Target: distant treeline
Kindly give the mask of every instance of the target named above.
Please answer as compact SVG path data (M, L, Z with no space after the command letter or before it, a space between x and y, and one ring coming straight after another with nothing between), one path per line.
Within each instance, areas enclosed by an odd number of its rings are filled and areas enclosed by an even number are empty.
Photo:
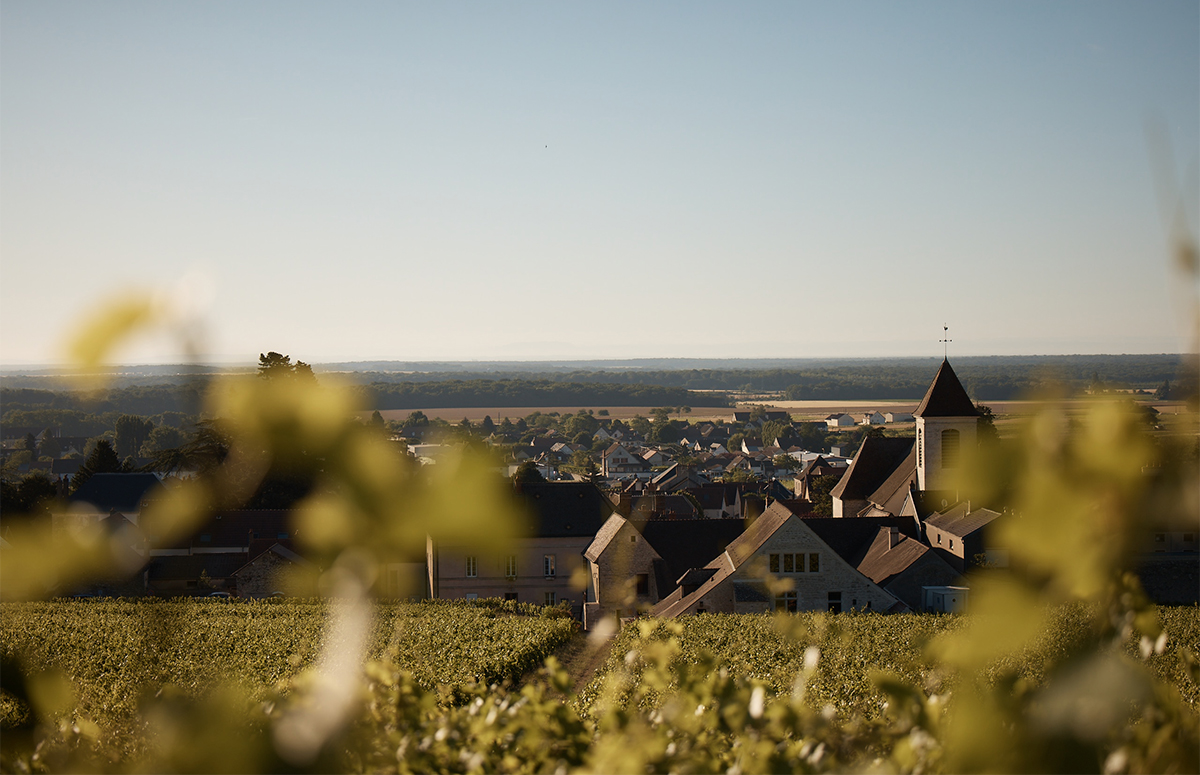
M778 392L793 400L825 400L920 399L937 370L940 359L864 359L833 361L777 368L646 369L555 371L542 372L480 373L457 371L414 373L359 372L338 374L339 378L357 380L367 408L404 409L494 406L725 406L726 395L691 391ZM1083 355L1077 356L1010 356L953 358L952 363L969 394L977 401L1016 399L1059 384L1076 393L1097 386L1106 389L1155 389L1170 380L1180 397L1196 392L1196 357L1175 355ZM0 377L0 421L6 426L58 425L77 426L91 421L90 417L118 414L153 416L165 413L200 414L203 395L212 375L173 374L176 382L117 387L86 394L76 390L19 387L24 378L13 376ZM54 378L39 377L40 385L57 385Z
M375 382L362 387L365 405L378 410L502 406L523 407L558 406L667 406L723 407L729 404L724 394L698 393L676 387L665 387L652 384L624 384L542 379L483 379L463 380L456 379L436 382Z
M801 368L746 369L620 370L576 371L536 375L544 382L620 385L653 385L695 390L783 392L791 400L817 399L822 400L920 399L938 369L940 359L874 359L841 361ZM1169 380L1180 380L1183 355L1101 355L1097 356L1022 356L970 357L953 360L952 364L969 393L977 400L1006 400L1033 394L1051 385L1065 385L1070 391L1088 389L1095 379L1109 389L1154 388ZM530 379L529 372L512 373L466 374L459 372L390 373L371 372L357 375L375 386L383 383L398 384L444 383L449 378L469 381Z
M14 410L55 409L79 411L94 414L115 413L141 415L154 415L166 412L198 413L203 405L203 399L208 383L207 379L193 379L181 384L163 384L110 388L92 392L5 387L0 388L0 410L6 416Z

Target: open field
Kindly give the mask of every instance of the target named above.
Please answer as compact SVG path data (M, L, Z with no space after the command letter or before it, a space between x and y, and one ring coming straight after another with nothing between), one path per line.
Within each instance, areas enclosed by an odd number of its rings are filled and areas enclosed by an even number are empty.
M563 415L576 414L580 409L591 410L596 414L601 410L607 410L611 419L629 420L638 415L648 418L655 407L645 406L547 406L543 407L468 407L409 410L381 410L380 413L385 420L403 421L414 411L420 411L430 418L439 418L456 424L465 418L474 423L488 416L496 423L507 417L512 420L525 417L536 412L544 414L558 413ZM707 407L694 409L692 414L681 414L676 416L689 419L719 417L732 418L732 409L723 409ZM369 417L371 412L359 413L362 417Z

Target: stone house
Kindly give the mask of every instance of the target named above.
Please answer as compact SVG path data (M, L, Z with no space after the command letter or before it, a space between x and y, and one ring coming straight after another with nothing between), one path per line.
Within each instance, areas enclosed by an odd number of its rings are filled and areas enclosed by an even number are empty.
M779 503L774 503L718 556L703 567L690 570L680 580L679 588L652 608L652 615L668 617L705 612L750 613L774 610L790 611L827 610L836 612L853 608L888 611L900 601L866 577L836 551L801 518Z
M582 554L616 508L595 485L587 482L520 483L515 489L515 496L529 515L529 528L507 551L490 553L434 535L428 537L426 563L431 597L450 599L501 598L547 606L570 600L575 616L583 615L583 590L572 586L573 574L585 577L586 562Z

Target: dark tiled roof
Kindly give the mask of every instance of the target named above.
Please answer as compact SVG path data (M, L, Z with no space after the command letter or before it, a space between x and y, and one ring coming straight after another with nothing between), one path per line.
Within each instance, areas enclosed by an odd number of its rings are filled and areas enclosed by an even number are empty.
M914 414L915 417L976 417L978 413L947 360L944 360L928 390Z
M75 474L85 461L81 458L64 458L52 461L51 472L56 475L63 475L70 476Z
M139 510L144 499L153 495L153 491L162 486L160 479L154 474L144 473L102 473L92 475L70 498L71 502L88 503L100 511L110 511L131 512Z
M805 518L803 523L843 559L852 565L856 565L866 553L881 528L895 527L903 534L915 538L916 525L912 519L899 517L863 517L859 518Z
M892 473L869 497L870 502L877 505L892 515L898 515L911 489L917 481L916 448L913 444L908 454Z
M882 586L909 567L930 549L915 539L907 536L900 535L895 546L890 546L890 527L881 527L862 560L857 565L858 570L877 584Z
M904 462L911 453L915 443L915 438L900 438L867 436L850 466L831 492L831 496L846 500L866 500L881 487Z
M587 482L551 482L547 483L526 483L517 486L517 492L528 507L533 518L535 535L539 537L594 537L614 510L612 504L595 485Z
M646 522L635 522L634 525L663 560L666 576L673 588L675 581L689 569L705 567L745 530L740 519L696 519L691 520L657 520ZM660 586L660 594L665 596L665 588Z
M195 547L200 549L222 547L250 547L252 541L269 540L273 542L292 538L291 512L287 510L265 510L237 510L216 512L191 534L169 544L152 538L152 547L158 549Z
M946 532L964 538L989 523L1001 515L997 512L986 509L977 509L969 512L969 503L960 503L944 513L936 513L925 519L926 523Z
M595 563L628 520L618 514L614 514L607 519L585 551L583 556Z
M212 579L228 578L247 563L249 554L242 552L210 553L190 555L160 556L152 558L147 567L150 582L163 581L198 580L203 570Z

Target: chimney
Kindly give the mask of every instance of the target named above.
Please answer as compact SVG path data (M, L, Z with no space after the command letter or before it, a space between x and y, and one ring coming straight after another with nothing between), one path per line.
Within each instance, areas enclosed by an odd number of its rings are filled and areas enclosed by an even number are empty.
M900 542L900 535L897 527L889 527L889 549L893 548Z

